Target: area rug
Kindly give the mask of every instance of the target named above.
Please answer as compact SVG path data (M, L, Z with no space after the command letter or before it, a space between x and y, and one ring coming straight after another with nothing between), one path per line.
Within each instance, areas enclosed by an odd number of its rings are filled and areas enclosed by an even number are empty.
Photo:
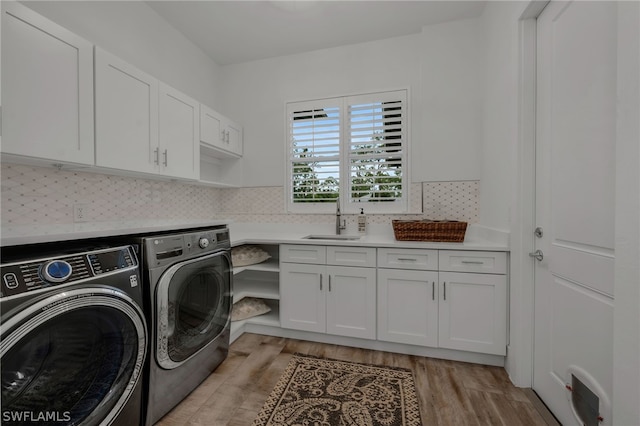
M290 362L253 423L253 426L290 426L299 425L332 426L420 426L421 420L412 372L406 369L362 364L295 354Z

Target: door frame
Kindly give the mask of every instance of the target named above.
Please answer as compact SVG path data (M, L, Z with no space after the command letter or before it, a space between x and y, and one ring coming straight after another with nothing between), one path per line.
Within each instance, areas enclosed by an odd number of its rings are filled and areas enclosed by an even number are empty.
M531 387L533 382L534 304L534 264L527 253L532 252L535 244L533 232L535 225L535 165L536 114L537 19L550 0L530 0L519 17L518 28L519 32L518 83L518 140L515 151L516 178L512 196L512 227L510 235L511 256L510 269L510 341L505 367L515 385L522 387Z

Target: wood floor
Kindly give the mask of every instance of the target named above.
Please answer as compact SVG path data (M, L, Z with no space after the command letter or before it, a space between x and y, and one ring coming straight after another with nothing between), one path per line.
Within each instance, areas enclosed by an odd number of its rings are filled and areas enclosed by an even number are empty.
M163 426L194 425L221 426L250 426L294 353L299 353L350 361L407 368L414 372L423 425L540 425L557 424L531 392L513 386L503 368L383 352L244 333L231 347L229 355L225 362L180 404L156 424Z

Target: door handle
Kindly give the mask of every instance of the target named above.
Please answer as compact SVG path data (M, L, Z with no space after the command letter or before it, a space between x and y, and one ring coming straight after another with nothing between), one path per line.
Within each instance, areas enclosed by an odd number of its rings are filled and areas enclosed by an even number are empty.
M534 258L539 261L542 261L544 257L543 252L539 249L534 252L530 253L529 252L529 256Z

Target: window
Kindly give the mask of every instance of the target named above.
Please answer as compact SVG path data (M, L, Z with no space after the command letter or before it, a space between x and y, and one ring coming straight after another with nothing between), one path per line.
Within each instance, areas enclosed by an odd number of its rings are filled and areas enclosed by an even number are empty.
M340 198L341 207L345 213L359 213L362 207L366 213L401 213L407 211L408 186L407 157L407 90L289 103L286 113L288 139L287 156L287 203L289 212L324 213L335 211L336 200Z

